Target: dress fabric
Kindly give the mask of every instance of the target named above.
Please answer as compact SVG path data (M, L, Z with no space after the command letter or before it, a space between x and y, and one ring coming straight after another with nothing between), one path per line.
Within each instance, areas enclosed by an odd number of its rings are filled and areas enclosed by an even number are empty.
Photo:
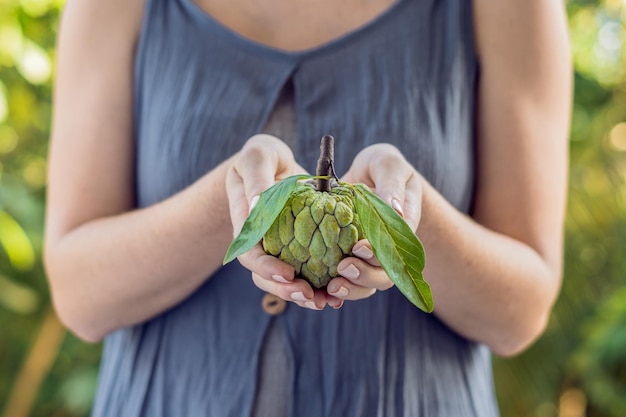
M392 143L459 212L470 213L475 175L474 106L478 68L473 41L471 0L398 0L389 10L360 28L318 48L294 53L263 46L237 35L206 14L191 0L147 0L134 68L135 171L137 207L151 206L186 188L239 149L249 137L264 130L285 85L292 85L295 132L291 146L298 162L311 173L315 170L321 135L331 134L336 137L335 171L342 176L360 149L379 142ZM364 300L347 302L338 310L311 311L290 303L280 315L270 316L260 307L264 293L253 284L249 272L235 261L212 274L200 288L179 304L143 324L114 331L105 341L93 417L250 417L268 394L257 397L268 363L267 346L279 346L286 371L278 395L286 400L288 417L498 417L489 348L457 335L433 314L422 313L393 288Z
M290 373L289 364L285 359L288 355L288 346L280 328L274 320L269 326L259 354L258 383L250 417L288 417L289 401L286 394ZM295 120L293 86L289 82L284 87L262 132L281 138L288 146L293 147L295 136Z

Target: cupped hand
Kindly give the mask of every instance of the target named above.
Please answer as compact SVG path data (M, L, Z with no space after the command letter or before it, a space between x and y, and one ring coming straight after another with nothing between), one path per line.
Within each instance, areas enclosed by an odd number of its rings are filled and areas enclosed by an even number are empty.
M365 184L402 216L412 230L416 230L420 220L422 200L422 177L406 160L399 150L390 144L376 144L363 149L355 158L349 170L341 180L346 182ZM338 271L341 276L330 281L327 287L328 294L343 300L355 300L369 297L379 290L385 290L391 288L393 284L374 255L368 240L361 240L354 245L352 251L354 256L343 259L338 266Z
M306 174L305 170L296 162L290 149L283 141L270 135L260 134L250 138L234 158L226 178L226 183L231 219L235 236L237 236L250 212L258 200L260 194L280 180L296 174ZM326 291L313 289L307 281L294 277L294 268L286 263L264 252L260 243L248 252L238 257L239 262L252 272L253 283L262 290L273 294L285 300L294 302L303 307L318 310L323 309L326 303L338 309L344 301L329 295Z

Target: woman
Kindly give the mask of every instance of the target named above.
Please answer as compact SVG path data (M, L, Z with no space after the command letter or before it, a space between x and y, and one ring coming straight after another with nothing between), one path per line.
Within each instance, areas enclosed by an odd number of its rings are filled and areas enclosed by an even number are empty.
M571 79L565 18L561 2L552 1L374 0L257 3L247 0L149 0L129 3L118 0L107 2L68 2L61 25L51 153L46 241L46 261L54 303L61 320L84 341L106 340L94 416L494 416L498 414L491 381L490 351L506 357L520 352L541 334L559 290ZM336 170L346 181L366 183L401 214L422 240L428 257L425 275L433 290L435 314L423 314L404 299L378 265L366 240L357 243L325 291L315 291L287 265L263 253L259 246L239 258L240 263L221 267L224 252L261 192L286 175L313 171L321 135L329 133L337 137Z

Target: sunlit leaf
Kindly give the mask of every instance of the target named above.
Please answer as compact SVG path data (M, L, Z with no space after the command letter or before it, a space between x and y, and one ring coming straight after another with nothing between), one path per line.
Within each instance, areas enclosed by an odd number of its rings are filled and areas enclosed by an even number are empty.
M0 243L7 255L12 266L17 269L23 271L31 269L33 267L35 259L34 251L30 240L20 225L6 212L0 210Z
M376 195L362 185L356 184L354 188L356 192L355 201L355 207L365 235L370 243L373 251L386 273L403 295L417 307L426 312L432 312L434 307L431 291L428 284L423 278L422 274L425 264L425 256L423 246L415 234L397 212Z
M20 4L23 10L31 17L36 18L41 16L48 12L54 5L54 0L20 0Z
M16 16L7 14L0 21L0 65L13 66L17 61L22 50L22 29Z
M17 146L19 138L17 134L14 129L10 126L6 125L0 125L0 154L7 154L12 152Z
M32 84L41 84L49 80L52 72L52 65L50 59L45 50L35 43L29 40L25 40L23 46L22 54L18 63L18 69L24 78Z
M34 158L24 169L23 176L27 184L35 188L43 187L46 182L47 166L46 161L42 158Z
M7 119L8 115L8 104L6 94L6 89L3 83L0 80L0 123L4 122Z
M34 312L39 308L40 298L36 292L32 289L14 282L0 273L0 305L12 312L19 314L30 314Z
M26 83L15 83L10 86L8 97L10 97L11 111L10 117L11 125L15 128L18 133L32 128L34 117L37 117L37 113L34 113L32 109L40 107L39 100L40 100L34 88L25 86ZM30 149L32 155L33 148Z
M296 175L284 179L278 182L261 194L258 202L244 223L241 231L228 248L223 263L226 264L248 251L258 243L269 229L279 215L296 186L298 180L306 178L308 176Z

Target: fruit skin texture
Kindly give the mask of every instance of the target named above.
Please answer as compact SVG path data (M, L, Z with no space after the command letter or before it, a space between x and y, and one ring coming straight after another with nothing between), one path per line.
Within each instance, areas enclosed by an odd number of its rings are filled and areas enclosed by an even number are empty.
M337 265L344 258L352 255L351 250L354 244L364 236L354 205L354 191L348 186L333 180L330 192L317 191L313 181L298 183L278 217L264 236L262 241L265 252L282 260L294 267L296 276L303 277L316 288L325 287L332 278L338 276Z

